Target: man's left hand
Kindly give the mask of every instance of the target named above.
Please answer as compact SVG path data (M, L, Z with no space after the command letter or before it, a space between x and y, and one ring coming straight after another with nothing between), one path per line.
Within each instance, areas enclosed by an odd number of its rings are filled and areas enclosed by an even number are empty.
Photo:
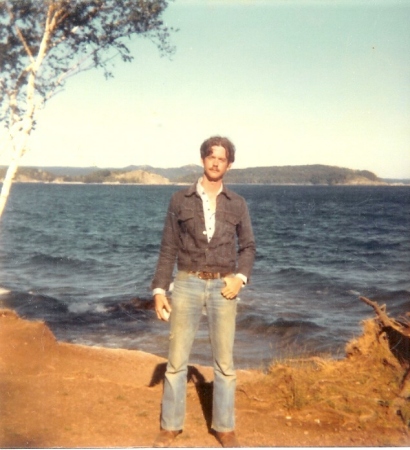
M225 298L230 300L235 299L241 289L243 285L243 281L241 278L234 276L236 277L226 277L222 280L225 282L225 286L221 291L221 293Z

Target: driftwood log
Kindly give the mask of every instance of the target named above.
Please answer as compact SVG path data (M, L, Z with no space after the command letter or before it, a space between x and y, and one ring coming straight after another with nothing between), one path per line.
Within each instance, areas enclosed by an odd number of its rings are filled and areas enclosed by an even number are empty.
M376 313L381 331L386 333L389 343L390 349L393 354L404 367L410 367L410 321L406 318L399 318L402 320L397 320L389 317L386 312L386 305L379 306L377 302L371 300L365 297L359 297L360 300L372 307Z
M372 307L376 313L380 329L380 333L384 333L388 341L390 351L404 369L404 376L401 383L401 390L397 399L393 405L397 412L403 419L407 426L410 426L410 408L409 404L410 400L410 322L407 317L397 320L389 317L386 312L386 305L381 306L376 302L364 297L359 297L360 300Z

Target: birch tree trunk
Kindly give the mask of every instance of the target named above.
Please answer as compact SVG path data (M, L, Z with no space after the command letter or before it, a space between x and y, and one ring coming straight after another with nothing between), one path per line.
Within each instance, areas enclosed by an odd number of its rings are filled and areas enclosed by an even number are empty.
M12 144L13 148L12 153L12 158L5 175L0 195L0 220L2 216L9 196L11 187L17 171L20 159L23 155L25 151L28 139L32 129L32 119L29 128L21 130L19 133L19 136L12 137L13 141Z
M24 38L19 32L19 36L31 60L31 63L27 70L29 74L27 83L26 104L26 111L22 120L17 117L13 118L14 123L10 134L12 147L12 158L6 173L3 183L0 195L0 220L2 216L10 193L11 186L17 172L19 163L26 150L29 137L33 128L35 114L40 106L36 105L35 84L37 74L45 57L46 56L51 34L55 26L56 16L53 17L53 5L50 5L48 12L44 31L37 56L34 58L25 42ZM17 93L15 93L13 101L16 101Z

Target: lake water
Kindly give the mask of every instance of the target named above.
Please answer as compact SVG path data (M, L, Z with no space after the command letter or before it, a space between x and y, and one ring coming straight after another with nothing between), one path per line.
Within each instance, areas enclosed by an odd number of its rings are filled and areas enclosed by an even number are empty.
M387 305L387 312L396 317L410 310L410 186L252 186L229 186L247 199L257 242L257 256L251 282L240 294L235 353L237 367L262 367L279 357L324 353L342 358L346 342L361 332L361 321L374 315L373 310L358 299L360 294ZM150 285L157 259L165 214L170 196L179 186L15 184L0 226L0 304L14 309L25 317L45 320L59 340L81 344L143 350L166 357L169 326L157 320L152 308ZM205 317L192 352L191 363L211 364Z

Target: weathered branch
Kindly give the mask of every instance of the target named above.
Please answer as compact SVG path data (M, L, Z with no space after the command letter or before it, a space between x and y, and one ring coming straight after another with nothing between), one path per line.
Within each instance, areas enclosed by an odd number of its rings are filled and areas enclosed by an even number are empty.
M365 297L359 297L360 300L371 306L375 311L378 317L381 327L380 331L384 333L387 338L388 345L391 352L394 356L403 366L407 368L407 373L404 378L403 385L403 389L410 392L410 328L407 323L401 323L393 319L389 318L385 311L385 306L381 307L374 301L372 301Z
M378 303L367 298L360 296L359 299L370 306L374 309L383 327L388 327L392 328L402 334L406 336L410 336L410 327L397 321L393 319L389 318L385 311L385 305L379 307Z

